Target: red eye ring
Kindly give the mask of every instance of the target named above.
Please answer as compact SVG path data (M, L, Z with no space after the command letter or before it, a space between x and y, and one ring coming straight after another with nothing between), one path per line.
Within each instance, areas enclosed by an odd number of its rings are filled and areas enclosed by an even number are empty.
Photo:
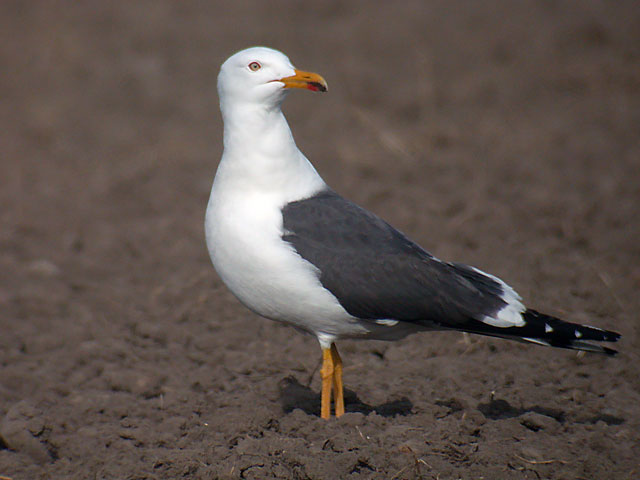
M248 68L252 71L257 71L262 68L261 67L260 63L256 61L252 61L254 62L249 63Z

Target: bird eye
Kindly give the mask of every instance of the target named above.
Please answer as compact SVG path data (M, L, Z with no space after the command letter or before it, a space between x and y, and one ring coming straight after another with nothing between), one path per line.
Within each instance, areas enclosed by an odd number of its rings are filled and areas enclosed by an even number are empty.
M261 67L260 63L253 61L248 66L249 69L254 72L260 69Z

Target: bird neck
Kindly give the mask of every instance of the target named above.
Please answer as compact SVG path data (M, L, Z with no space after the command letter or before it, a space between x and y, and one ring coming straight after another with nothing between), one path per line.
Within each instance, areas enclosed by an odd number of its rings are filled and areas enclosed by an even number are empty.
M279 106L269 108L261 105L246 104L248 105L234 105L234 109L221 108L224 124L224 151L254 157L257 153L268 156L290 156L298 150L287 122Z
M216 176L223 176L228 183L248 184L263 191L277 191L295 193L304 196L314 193L321 189L325 184L312 165L297 147L286 119L278 105L270 107L251 105L234 105L233 110L221 105L221 109L224 123L224 153Z

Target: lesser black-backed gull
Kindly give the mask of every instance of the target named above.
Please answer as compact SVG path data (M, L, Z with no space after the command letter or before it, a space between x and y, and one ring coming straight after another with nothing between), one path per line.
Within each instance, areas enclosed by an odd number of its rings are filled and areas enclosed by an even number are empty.
M416 332L431 330L455 330L552 346L614 355L616 351L589 341L617 341L618 333L567 322L526 308L517 293L501 279L467 265L440 261L380 218L332 191L297 147L280 105L292 87L325 92L328 85L320 75L297 70L285 55L271 48L253 47L233 55L222 65L217 82L224 127L224 152L214 180L205 220L206 239L212 262L225 284L243 304L259 315L289 324L316 336L323 351L321 417L329 419L332 387L336 417L344 414L342 363L334 342L339 338L399 339Z

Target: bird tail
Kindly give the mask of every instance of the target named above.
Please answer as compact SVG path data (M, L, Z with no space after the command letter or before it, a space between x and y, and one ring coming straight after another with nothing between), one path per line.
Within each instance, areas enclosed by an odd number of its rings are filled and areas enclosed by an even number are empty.
M552 316L541 313L528 308L522 315L525 322L525 325L504 328L496 327L479 322L467 331L483 335L502 337L515 340L548 346L593 352L612 356L618 354L616 350L590 342L616 342L620 337L619 333L598 328L564 321Z

